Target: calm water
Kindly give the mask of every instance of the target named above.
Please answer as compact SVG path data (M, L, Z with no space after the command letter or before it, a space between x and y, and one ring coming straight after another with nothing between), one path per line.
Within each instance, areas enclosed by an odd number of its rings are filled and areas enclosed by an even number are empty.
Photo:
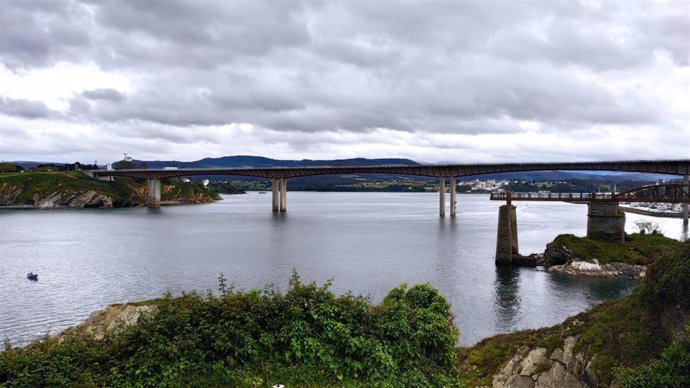
M333 291L369 295L375 303L400 283L433 283L453 305L456 323L461 329L460 345L469 345L496 333L555 324L604 299L621 297L635 285L631 280L575 279L532 269L497 269L493 262L498 204L481 195L459 195L459 217L438 219L437 194L345 193L290 192L288 196L289 214L273 215L270 211L270 195L252 194L225 197L224 201L206 205L167 207L159 210L139 209L94 210L0 211L0 339L8 338L17 345L83 321L93 311L114 303L159 297L167 290L177 294L183 291L217 289L217 277L221 272L239 289L262 287L270 283L284 289L294 267L305 280L324 281L333 277ZM586 206L561 203L520 203L517 210L521 253L539 252L559 233L585 234ZM681 221L676 219L655 219L671 237L680 237ZM38 283L27 280L25 274L31 270L40 274ZM634 220L646 217L628 214L628 229L632 230Z

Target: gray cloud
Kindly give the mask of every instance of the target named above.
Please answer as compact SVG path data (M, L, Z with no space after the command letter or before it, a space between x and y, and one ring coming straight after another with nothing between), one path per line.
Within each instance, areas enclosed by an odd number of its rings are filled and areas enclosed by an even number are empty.
M113 89L95 89L93 90L88 90L83 92L82 95L86 98L90 100L105 100L114 102L118 102L124 100L125 95L118 91Z
M404 140L384 146L385 151L429 159L426 149L467 149L480 146L471 138L514 140L515 135L542 134L533 147L548 147L548 136L558 135L573 141L584 134L594 141L614 141L611 128L669 133L654 140L671 154L690 158L690 140L681 141L668 151L662 140L688 132L690 117L674 108L674 99L688 98L688 38L690 30L686 4L681 2L513 1L443 1L367 2L239 0L235 1L158 0L154 1L31 1L9 1L0 10L0 63L14 73L23 74L39 69L48 70L58 64L95 65L102 71L126 77L131 83L127 90L98 85L64 96L67 114L56 114L37 96L35 101L6 98L0 101L0 112L6 115L89 127L147 141L140 143L160 152L179 152L178 146L228 141L215 133L220 127L249 123L265 136L282 140L265 143L285 147L281 152L303 152L312 138L317 149L334 149L342 138L364 153L382 129ZM122 147L135 146L116 137L111 140ZM459 136L455 140L439 141L436 135ZM620 158L625 156L626 147L615 149ZM505 148L498 155L521 151ZM588 152L587 147L578 147L577 152Z
M32 101L28 100L7 98L0 96L0 113L9 116L15 116L29 119L46 118L57 115L57 112L50 110L42 101Z

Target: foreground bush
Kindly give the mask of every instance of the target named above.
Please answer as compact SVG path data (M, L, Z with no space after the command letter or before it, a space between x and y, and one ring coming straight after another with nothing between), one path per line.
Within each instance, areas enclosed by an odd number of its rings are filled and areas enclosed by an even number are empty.
M138 325L124 328L98 342L75 333L66 336L60 345L57 339L48 339L25 348L7 348L0 356L0 386L55 386L68 385L93 386L269 386L280 383L290 386L366 386L399 387L454 386L456 357L454 348L459 332L452 322L450 304L430 285L418 285L408 289L404 286L392 290L379 306L371 306L364 298L347 295L336 297L329 289L329 285L302 284L296 275L291 279L289 290L284 294L268 290L243 293L227 290L221 281L222 296L189 294L178 298L167 297L159 302L159 311L155 316L141 318Z

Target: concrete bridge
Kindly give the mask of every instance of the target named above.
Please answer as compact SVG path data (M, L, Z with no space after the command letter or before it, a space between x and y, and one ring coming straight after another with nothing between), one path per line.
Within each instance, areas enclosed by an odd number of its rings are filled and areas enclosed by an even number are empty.
M444 218L446 206L446 180L449 179L450 204L450 217L457 215L456 200L456 178L461 177L516 172L561 170L562 171L606 171L652 173L676 175L687 177L690 173L690 160L675 160L641 161L631 161L583 162L561 163L512 163L433 165L388 165L366 166L316 166L294 167L238 168L153 169L137 170L103 170L93 171L92 176L99 178L123 176L148 180L148 207L160 207L160 179L196 176L248 176L272 179L272 208L275 212L287 210L287 182L289 178L334 174L362 174L371 173L435 177L439 179L439 215Z
M686 174L682 183L661 184L645 186L617 193L514 193L510 192L492 193L489 199L499 201L506 201L506 204L499 207L496 252L496 263L500 265L533 265L530 259L519 255L516 209L512 204L513 201L556 201L582 203L587 203L588 207L587 237L598 240L619 243L623 244L625 237L625 213L619 210L619 204L623 202L666 203L683 204L683 224L687 231L688 224L688 204L690 204L690 182Z

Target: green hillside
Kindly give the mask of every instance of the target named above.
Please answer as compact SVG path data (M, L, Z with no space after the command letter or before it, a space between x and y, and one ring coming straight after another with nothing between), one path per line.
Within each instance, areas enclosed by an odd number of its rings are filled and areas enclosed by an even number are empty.
M46 207L124 207L141 206L145 205L147 189L145 182L123 177L119 178L113 182L100 181L91 178L80 172L19 172L0 174L0 206L36 207L47 203ZM218 192L208 189L197 183L177 181L165 181L162 187L161 201L189 203L209 202L219 198Z

